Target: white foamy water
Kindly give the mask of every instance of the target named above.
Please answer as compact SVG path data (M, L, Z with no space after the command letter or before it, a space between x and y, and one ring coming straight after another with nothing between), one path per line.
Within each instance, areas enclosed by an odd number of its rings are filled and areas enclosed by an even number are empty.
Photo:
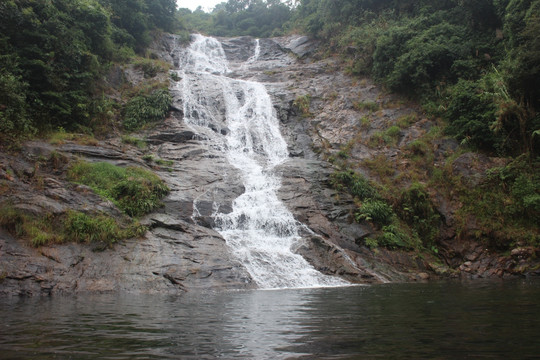
M230 164L240 170L245 192L234 201L232 212L228 214L218 213L214 215L217 230L225 239L232 251L247 269L256 283L262 288L315 287L344 285L345 281L322 274L314 269L303 257L292 252L300 242L299 230L301 226L277 196L281 181L274 168L288 158L287 145L279 130L279 122L274 113L271 99L264 86L260 83L235 79L228 77L229 65L221 44L216 39L194 34L194 41L186 51L180 64L183 81L184 121L195 128L213 128L215 132L216 146L220 146ZM220 93L217 98L223 99L225 111L225 124L220 126L227 129L225 136L215 129L223 115L216 103L216 91ZM260 53L260 43L256 40L255 53L245 63L256 63Z

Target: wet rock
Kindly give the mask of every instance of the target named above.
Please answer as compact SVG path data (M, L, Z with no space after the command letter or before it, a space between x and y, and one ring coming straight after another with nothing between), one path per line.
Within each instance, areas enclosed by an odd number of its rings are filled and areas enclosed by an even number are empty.
M147 137L147 142L153 145L158 145L166 142L173 143L184 143L190 140L192 140L197 136L194 132L190 130L186 130L178 132L160 132L156 134L153 134Z
M512 249L511 254L512 258L518 259L519 260L523 259L527 259L534 255L536 250L532 247L520 247L518 248Z
M35 165L29 163L24 161L15 161L10 164L11 171L12 170L17 177L24 180L24 179L28 179L33 177L34 175L36 170Z
M125 153L114 149L99 146L89 146L74 144L65 144L58 149L63 152L84 156L89 158L108 159L126 159Z
M488 158L486 155L478 153L465 153L454 160L452 167L453 175L460 175L465 182L472 186L476 186L482 182L486 177L486 170L487 170L495 166L503 166L506 160L499 158Z
M285 49L289 50L297 56L301 58L305 57L312 54L317 48L315 41L307 36L293 36L282 39L282 45Z
M32 141L24 144L23 147L22 152L26 158L33 160L44 159L48 159L51 155L55 149L52 145L42 142L36 141Z
M230 61L246 62L254 53L256 44L254 38L246 36L241 37L231 38L226 38L220 39L227 58Z

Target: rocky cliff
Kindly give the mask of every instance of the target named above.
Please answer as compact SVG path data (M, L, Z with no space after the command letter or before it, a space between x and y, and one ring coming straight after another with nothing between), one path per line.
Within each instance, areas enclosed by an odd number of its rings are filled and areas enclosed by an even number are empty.
M120 217L118 210L85 187L67 182L65 171L70 162L77 158L151 168L169 185L171 192L164 200L164 207L140 220L149 229L143 237L120 242L112 248L100 249L84 244L59 244L33 247L0 229L0 294L25 295L63 293L125 291L140 293L179 293L192 289L234 289L255 287L248 273L231 254L223 238L213 228L213 211L230 212L232 201L244 190L237 171L210 142L210 137L198 134L183 122L181 89L171 81L171 91L174 100L170 115L164 122L137 135L146 139L148 147L143 150L124 144L116 136L90 145L69 143L53 145L37 141L26 143L18 153L1 153L2 197L11 201L17 208L34 213L60 213L70 209L83 211L98 209ZM321 272L338 276L355 283L425 280L445 272L486 276L510 274L520 260L517 256L504 258L489 253L478 243L457 246L456 235L452 231L452 212L455 208L450 200L442 197L437 207L445 220L443 262L432 255L383 249L369 250L363 240L375 231L370 225L353 221L354 201L346 195L337 193L330 184L329 177L334 170L330 159L354 140L349 156L358 161L382 156L391 160L405 146L427 132L434 123L419 116L415 107L384 93L369 81L351 78L339 70L338 59L319 60L312 56L316 44L305 37L293 36L260 40L261 51L257 62L245 64L253 54L255 44L252 38L220 39L235 72L230 76L262 82L269 91L285 137L289 145L290 159L279 168L283 178L279 195L298 221L306 225L302 244L296 250ZM412 113L414 120L400 132L395 145L372 150L361 141ZM167 34L154 45L153 51L168 62L178 65L177 38ZM354 106L359 99L381 105L376 116ZM226 133L227 129L220 122L220 102L216 95L216 124L207 131ZM60 165L41 164L54 152L61 153L66 162ZM166 161L170 166L150 166L142 157L150 154ZM440 144L440 152L451 151L458 146L450 140ZM143 77L132 71L126 78L137 82ZM471 168L470 176L477 174L470 160L460 168ZM357 168L360 172L377 179L367 168ZM299 106L298 99L308 99L307 108ZM370 124L360 122L365 115L371 116Z

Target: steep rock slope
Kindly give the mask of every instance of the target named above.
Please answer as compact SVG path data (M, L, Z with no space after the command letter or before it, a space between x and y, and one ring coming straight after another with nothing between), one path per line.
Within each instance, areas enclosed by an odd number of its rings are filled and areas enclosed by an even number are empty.
M162 208L140 220L150 228L144 237L121 242L110 249L99 249L83 244L49 245L34 248L1 229L0 236L0 293L10 295L116 291L176 293L199 288L251 288L255 286L248 273L232 255L223 238L213 228L213 214L218 207L220 212L230 212L232 201L244 191L238 172L210 142L183 122L182 90L171 80L171 90L174 100L171 114L166 121L137 135L146 139L148 146L144 151L125 144L115 137L91 146L68 143L55 146L40 142L27 143L19 153L1 153L2 198L10 200L16 207L34 213L62 213L68 209L104 211L116 217L122 216L112 204L103 200L86 187L69 183L65 174L66 166L39 166L55 151L61 153L69 163L76 158L152 168L171 188ZM358 224L351 219L355 206L351 198L334 190L329 182L329 176L334 170L329 158L355 140L349 155L356 160L377 158L379 154L391 160L401 148L426 132L434 124L419 117L400 133L396 146L370 149L361 142L403 117L415 113L415 109L382 92L368 80L358 81L340 72L334 59L316 60L309 56L316 45L304 37L293 37L260 40L260 55L256 62L248 63L255 50L255 41L251 38L220 39L234 71L231 76L262 82L270 93L289 147L290 159L281 165L282 185L279 195L298 221L306 225L302 244L296 249L320 271L358 283L422 280L434 276L434 271L445 267L433 257L422 258L413 253L380 249L374 252L364 245L364 239L374 231L368 223ZM463 273L480 273L470 267L483 262L484 275L510 273L517 260L511 257L505 260L484 253L484 249L477 244L464 246L460 253L449 256L448 263ZM178 38L166 35L154 45L153 51L172 64L178 65ZM443 198L438 206L447 223L448 250L455 248L451 228L453 204ZM359 100L385 104L367 126L360 121L369 111L355 108L354 103ZM168 166L149 165L142 158L151 154L168 162ZM440 152L451 151L457 146L451 140L440 144ZM219 123L208 132L227 131ZM297 100L308 99L307 109L302 109ZM360 168L356 170L369 174L369 168Z

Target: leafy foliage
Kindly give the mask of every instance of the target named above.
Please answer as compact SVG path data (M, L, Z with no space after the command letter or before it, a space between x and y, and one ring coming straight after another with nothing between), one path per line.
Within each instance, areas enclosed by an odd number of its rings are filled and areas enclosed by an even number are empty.
M359 221L364 220L372 222L379 226L386 226L391 224L394 219L395 214L394 213L391 206L382 200L366 199L359 208L355 215L356 220Z
M125 112L123 124L125 129L132 131L138 129L148 123L163 120L167 114L172 101L172 99L167 89L160 89L162 90L157 90L148 95L140 95L133 98L128 102L125 108Z
M217 5L211 14L206 13L200 9L192 12L188 9L181 9L180 13L188 28L217 36L233 36L248 35L260 38L274 36L282 34L284 24L291 18L291 7L278 0L228 0Z
M355 197L359 198L360 200L371 199L375 199L379 198L377 191L369 182L366 178L358 174L353 171L340 171L332 174L331 179L332 185L338 190L345 190Z
M349 71L354 74L370 75L390 89L423 101L434 114L446 118L449 124L448 133L473 147L494 153L516 155L522 153L539 154L539 138L532 135L540 129L540 93L537 85L540 81L540 0L529 0L421 1L324 0L301 0L289 26L298 27L322 40L330 53L339 52L346 60Z
M411 248L410 244L411 242L410 236L398 227L398 226L391 224L382 227L382 234L376 238L379 245L392 249L403 248Z
M439 228L441 224L441 220L439 215L431 201L428 193L424 186L418 183L413 183L409 188L402 192L399 204L396 208L399 217L412 227L420 237L427 248L432 246L439 232Z
M160 201L170 190L158 176L148 171L141 168L131 167L126 168L120 167L107 163L96 163L78 162L71 167L68 174L71 181L77 182L89 186L98 194L110 200L129 216L140 216L149 212L162 205Z
M450 89L450 99L444 117L448 122L447 133L452 134L459 140L480 149L491 150L495 149L500 142L490 128L495 119L496 107L492 100L490 95L483 89L480 83L474 81L460 80L457 84Z
M62 243L72 241L90 243L100 243L105 246L109 246L122 239L141 236L147 229L134 221L124 226L117 220L105 214L88 214L72 210L56 215L52 214L32 215L14 207L10 204L3 203L0 209L0 225L15 236L29 240L32 245L36 247L52 243Z
M175 0L56 0L47 1L25 0L5 0L0 3L0 127L2 137L28 135L34 133L36 129L46 130L60 126L69 130L96 125L95 118L104 118L103 114L108 112L107 99L102 96L98 84L111 59L127 59L134 49L142 52L150 39L150 31L157 28L172 31L177 26Z

